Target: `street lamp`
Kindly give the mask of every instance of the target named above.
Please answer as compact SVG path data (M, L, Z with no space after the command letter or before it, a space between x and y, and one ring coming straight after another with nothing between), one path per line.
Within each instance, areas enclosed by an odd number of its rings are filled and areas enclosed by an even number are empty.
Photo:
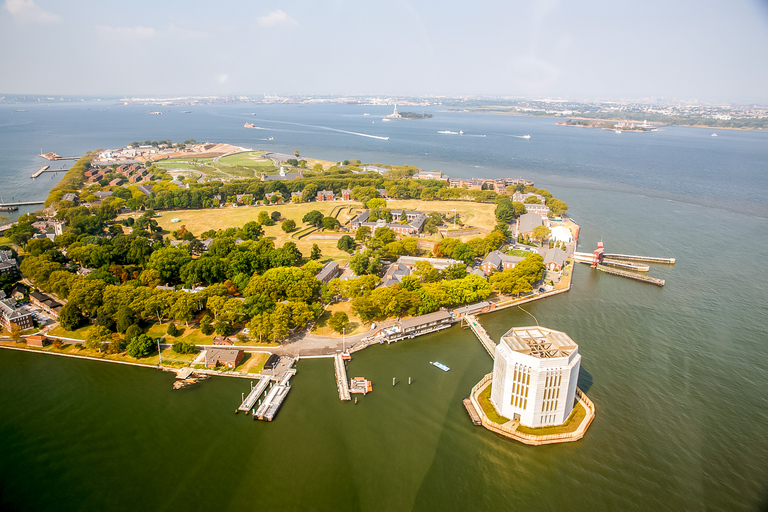
M342 353L346 352L345 351L345 327L343 327L343 342Z

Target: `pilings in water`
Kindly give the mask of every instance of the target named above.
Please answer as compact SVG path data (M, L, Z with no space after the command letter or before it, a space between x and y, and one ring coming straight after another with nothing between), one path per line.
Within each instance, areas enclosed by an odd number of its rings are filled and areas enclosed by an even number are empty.
M664 286L666 280L651 277L621 270L607 267L605 265L597 264L596 269L606 273L623 277L646 283L653 284L660 287Z
M351 396L349 391L349 387L345 365L341 353L334 354L335 373L340 400L345 401L351 400Z
M605 253L602 257L613 259L622 260L645 261L655 263L675 264L676 258L666 258L646 256L629 255L621 254L611 254Z
M604 258L602 263L605 265L628 270L639 272L650 272L650 266L642 264L634 263L627 260L624 261L612 260Z

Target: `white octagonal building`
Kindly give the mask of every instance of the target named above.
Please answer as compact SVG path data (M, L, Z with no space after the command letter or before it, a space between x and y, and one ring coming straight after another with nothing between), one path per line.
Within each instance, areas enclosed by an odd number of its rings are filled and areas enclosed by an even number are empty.
M513 328L503 335L495 353L491 399L499 414L510 419L519 420L521 425L533 428L563 424L573 410L581 357L576 343L565 333L542 327L532 326Z

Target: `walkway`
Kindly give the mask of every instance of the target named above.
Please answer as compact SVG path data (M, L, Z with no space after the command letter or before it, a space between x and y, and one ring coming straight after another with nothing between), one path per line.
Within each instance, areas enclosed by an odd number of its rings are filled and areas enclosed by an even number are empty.
M495 359L495 355L496 345L490 337L487 332L479 323L475 317L471 315L465 315L464 319L475 334L483 346L492 358Z
M238 410L247 412L251 410L259 396L262 394L271 380L270 376L262 376L261 378L255 387L252 386L251 392L249 394L243 401Z
M351 400L345 364L342 357L341 353L335 353L334 358L335 374L340 400L345 401Z

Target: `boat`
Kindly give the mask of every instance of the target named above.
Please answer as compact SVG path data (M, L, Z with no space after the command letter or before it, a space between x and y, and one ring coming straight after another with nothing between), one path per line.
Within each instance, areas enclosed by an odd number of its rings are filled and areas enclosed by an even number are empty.
M255 125L251 123L244 123L244 127L247 128L255 128Z
M441 363L437 362L430 362L430 364L431 364L445 372L449 371L450 369L449 367Z
M274 140L274 137L270 136L267 140L272 141Z
M436 133L443 134L461 134L458 132L457 132L446 130L442 130L444 131L439 131ZM460 132L462 133L464 132Z
M532 137L529 135L525 135L521 137L524 139L529 139Z
M382 118L382 121L388 122L391 120L387 118Z
M184 111L180 111L180 113L187 114L191 113L191 111L186 111L186 110Z
M717 137L718 135L717 133L713 133L712 132L711 137Z
M620 134L622 133L622 130L620 129L615 129L615 131L614 129L615 133Z
M459 133L459 135L463 135L464 134L463 130L460 130Z
M162 112L158 111L153 111L148 113L151 115L162 115Z
M364 113L363 116L368 116L371 114L367 113Z

